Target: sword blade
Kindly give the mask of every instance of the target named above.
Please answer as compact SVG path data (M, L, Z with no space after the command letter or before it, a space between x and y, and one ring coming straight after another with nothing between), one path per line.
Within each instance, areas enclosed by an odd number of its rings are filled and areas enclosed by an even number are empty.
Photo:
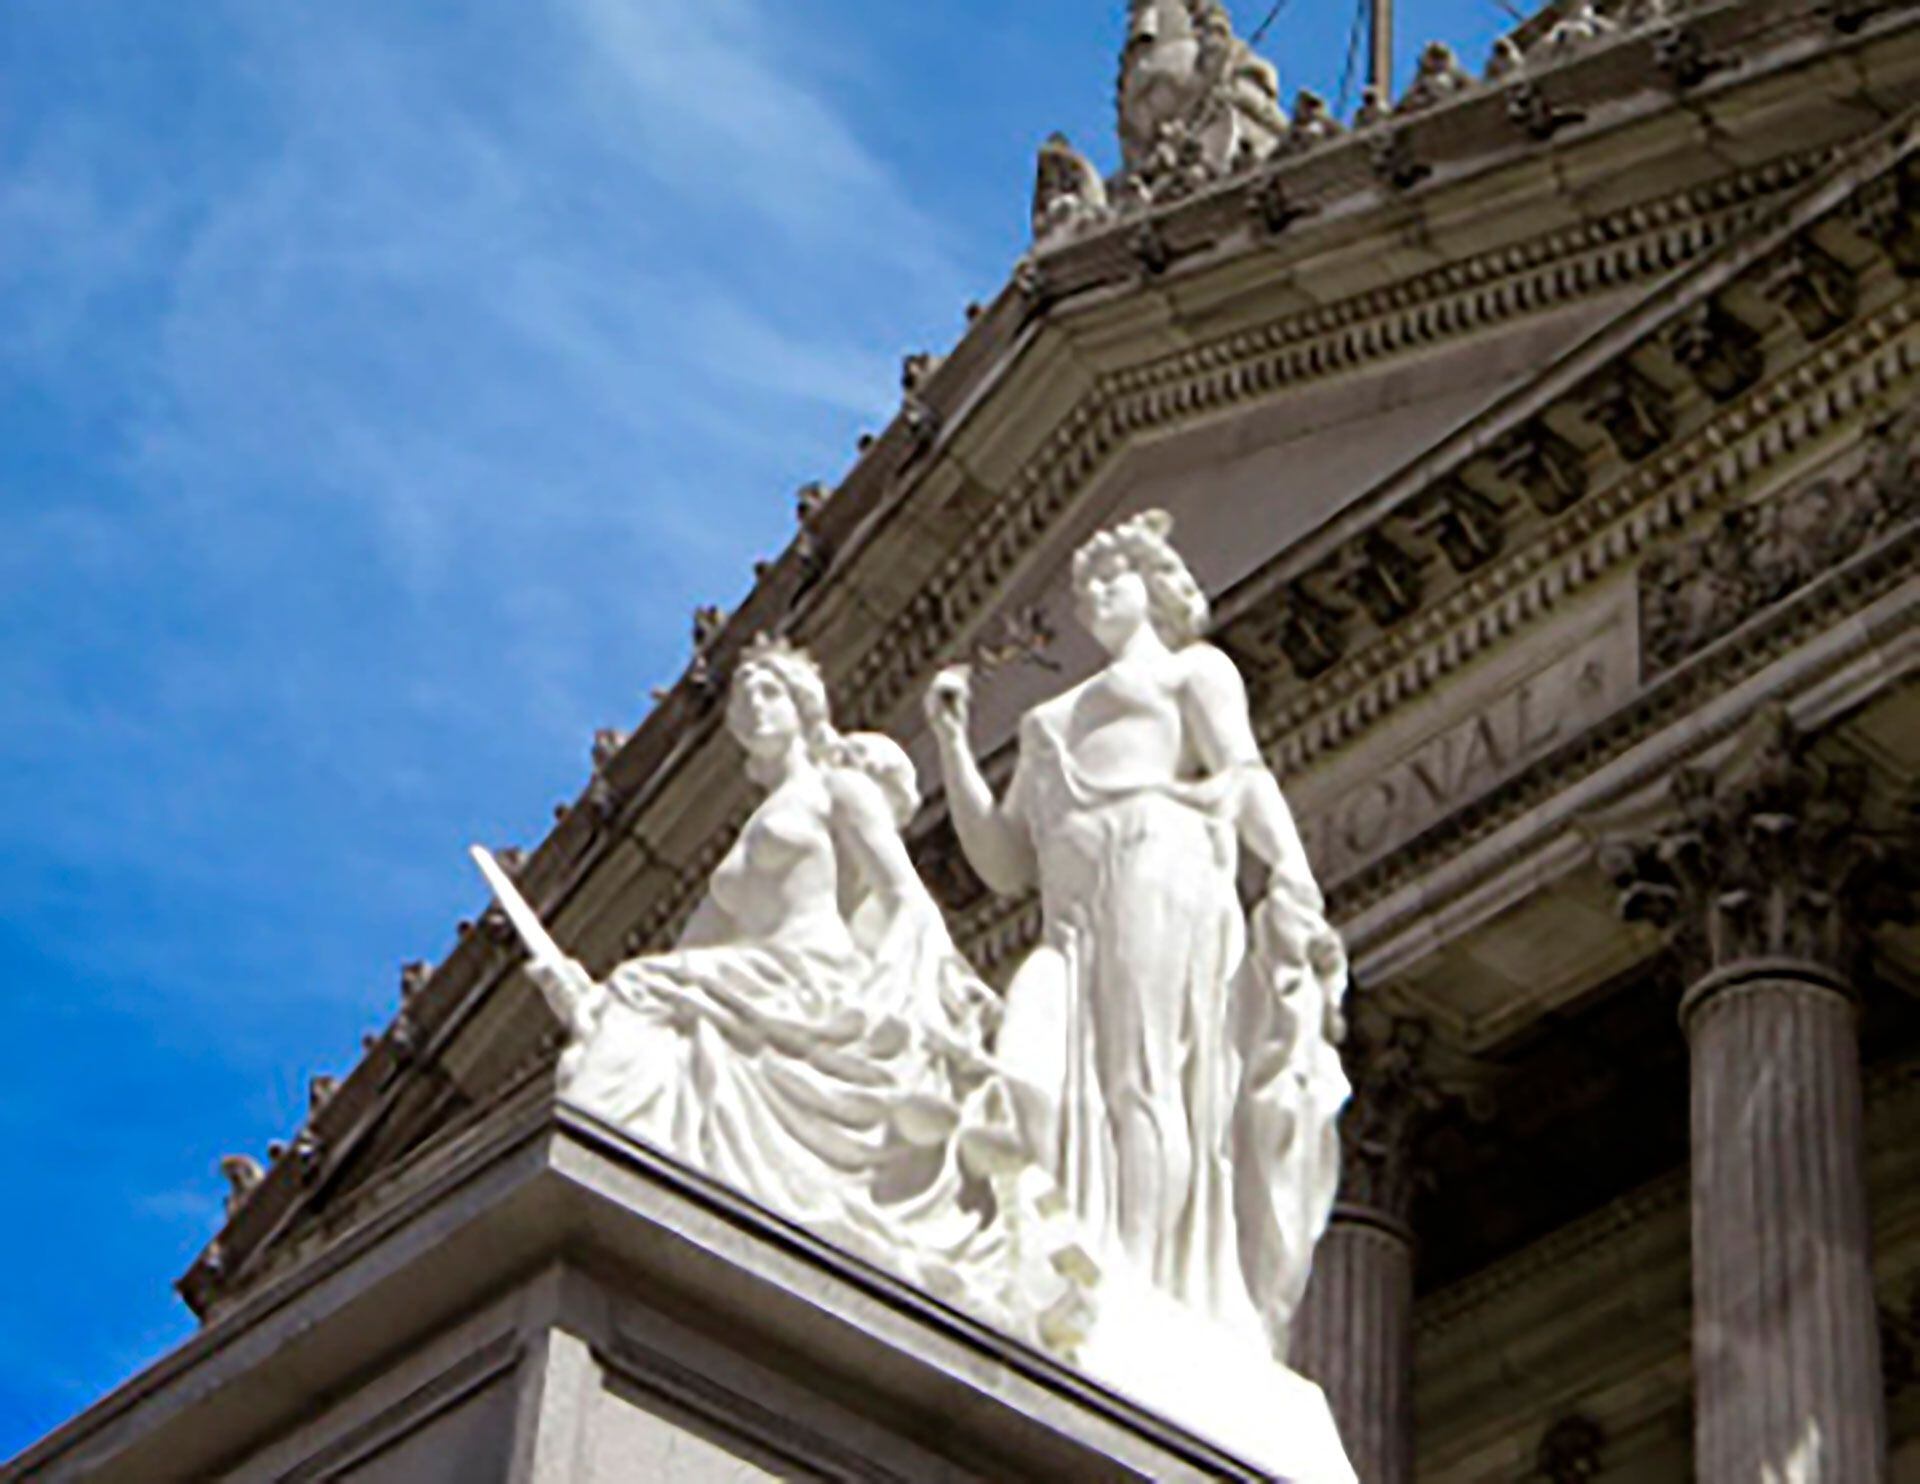
M470 853L502 909L535 961L562 970L570 961L548 932L535 911L519 892L493 855L484 846L470 846Z

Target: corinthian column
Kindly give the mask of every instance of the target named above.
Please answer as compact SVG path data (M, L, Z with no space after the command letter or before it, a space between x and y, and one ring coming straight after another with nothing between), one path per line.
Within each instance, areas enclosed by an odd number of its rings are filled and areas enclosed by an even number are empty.
M1859 770L1821 767L1777 709L1759 718L1734 761L1719 773L1685 770L1672 783L1673 818L1640 837L1602 850L1626 916L1663 927L1677 950L1688 983L1680 1014L1691 1052L1693 1311L1697 1477L1705 1484L1869 1484L1884 1477L1884 1417L1863 1168L1862 1101L1854 968L1865 930L1896 901L1896 855L1867 835L1860 818L1865 778Z
M1312 1274L1295 1322L1289 1362L1324 1388L1354 1469L1365 1484L1409 1484L1413 1477L1412 1330L1414 1242L1409 1220L1415 1183L1412 1149L1416 1124L1443 1099L1422 1069L1427 1032L1422 1022L1400 1018L1372 1037L1356 1029L1344 1050L1353 1094L1341 1120L1342 1169L1340 1190L1329 1226L1315 1252Z

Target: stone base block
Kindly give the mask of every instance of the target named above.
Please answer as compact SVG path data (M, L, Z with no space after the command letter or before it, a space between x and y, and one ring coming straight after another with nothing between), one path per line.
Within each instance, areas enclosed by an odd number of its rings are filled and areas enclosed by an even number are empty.
M1 1470L0 1478L55 1481L352 1480L356 1484L613 1484L617 1481L777 1478L1062 1480L1263 1478L1273 1471L950 1309L590 1118L532 1092L464 1134L421 1154L354 1198L194 1338Z

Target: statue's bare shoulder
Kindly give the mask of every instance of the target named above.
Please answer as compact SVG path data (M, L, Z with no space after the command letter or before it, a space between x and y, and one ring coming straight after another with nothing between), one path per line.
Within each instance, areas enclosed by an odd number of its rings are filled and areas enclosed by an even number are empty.
M1229 702L1244 705L1245 685L1237 665L1223 650L1203 640L1198 640L1174 652L1172 656L1177 684L1203 704Z

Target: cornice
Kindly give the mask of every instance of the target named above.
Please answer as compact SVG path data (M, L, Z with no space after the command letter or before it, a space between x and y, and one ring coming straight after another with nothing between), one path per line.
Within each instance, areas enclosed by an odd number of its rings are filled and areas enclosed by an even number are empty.
M915 681L979 619L1009 573L1038 545L1120 447L1138 437L1161 434L1413 351L1462 340L1523 317L1563 308L1670 272L1751 229L1781 197L1810 180L1837 152L1822 148L1793 152L1710 183L1610 212L1585 225L1486 252L1383 288L1278 317L1263 327L1235 331L1140 367L1104 372L972 526L972 540L952 550L936 576L887 627L835 689L836 710L871 721L890 715Z
M1262 723L1287 771L1297 771L1359 738L1370 726L1496 641L1511 636L1705 508L1723 506L1876 399L1889 397L1920 364L1920 347L1910 331L1920 315L1920 301L1905 298L1714 418L1652 467L1642 468L1597 494L1506 562L1469 581L1407 628L1391 633L1341 672L1320 677L1316 684L1333 695L1323 703L1306 694Z
M1279 385L1350 370L1387 355L1485 329L1526 313L1563 307L1686 264L1758 219L1779 195L1805 182L1840 153L1828 146L1794 151L1714 180L1610 211L1583 223L1480 252L1427 271L1112 373L1106 383L1117 396L1146 396L1145 410L1156 422L1194 407L1207 411Z
M1353 556L1378 539L1430 566L1434 540L1412 532L1405 511L1432 491L1463 488L1483 501L1489 485L1516 515L1497 522L1526 538L1475 571L1456 572L1451 592L1384 622L1369 623L1365 605L1349 600L1340 614L1363 642L1336 646L1320 666L1269 687L1265 739L1276 747L1283 772L1298 772L1479 651L1538 602L1558 599L1529 580L1659 488L1711 468L1703 499L1743 482L1765 455L1751 432L1797 421L1789 411L1814 385L1905 327L1906 304L1871 314L1840 337L1822 336L1789 369L1719 404L1680 381L1667 346L1682 318L1731 294L1755 295L1750 282L1768 275L1780 256L1830 224L1854 227L1890 190L1884 177L1908 155L1903 130L1889 130L1859 155L1880 161L1872 175L1818 185L1767 231L1732 245L1622 324L1597 333L1540 378L1453 434L1436 450L1355 501L1338 519L1338 530L1314 534L1242 583L1219 604L1223 631L1257 652L1263 605L1301 603L1325 608L1331 559ZM1632 456L1618 451L1595 423L1592 388L1621 365L1671 422L1694 407L1706 409L1702 425ZM1566 444L1573 431L1579 435L1580 488L1557 510L1530 512L1519 480L1486 469L1506 438L1543 436ZM1465 618L1498 599L1507 612L1482 615L1481 635L1455 635ZM1585 583L1586 563L1559 563L1576 587ZM1634 357L1649 358L1659 380L1632 366Z
M1329 916L1343 922L1356 917L1423 874L1539 806L1543 801L1615 760L1701 704L1763 670L1802 641L1862 609L1912 576L1920 553L1920 521L1909 520L1833 574L1799 592L1644 689L1634 702L1566 747L1549 753L1487 798L1461 809L1441 824L1397 848L1391 858L1361 872L1329 893ZM1703 750L1736 730L1746 717L1736 713L1718 724L1697 728L1688 751ZM1467 888L1461 887L1443 897L1426 899L1422 910L1432 910ZM1849 650L1868 648L1874 640L1862 634ZM1920 614L1908 613L1906 623L1920 621Z
M1883 395L1920 362L1911 340L1888 343L1909 330L1917 316L1915 303L1904 300L1713 418L1651 466L1632 469L1498 564L1478 573L1402 628L1389 631L1341 666L1317 677L1259 720L1261 735L1285 773L1299 773L1362 738L1373 726L1493 645L1511 636L1640 551L1648 541L1682 524L1698 509L1723 504L1875 396Z

